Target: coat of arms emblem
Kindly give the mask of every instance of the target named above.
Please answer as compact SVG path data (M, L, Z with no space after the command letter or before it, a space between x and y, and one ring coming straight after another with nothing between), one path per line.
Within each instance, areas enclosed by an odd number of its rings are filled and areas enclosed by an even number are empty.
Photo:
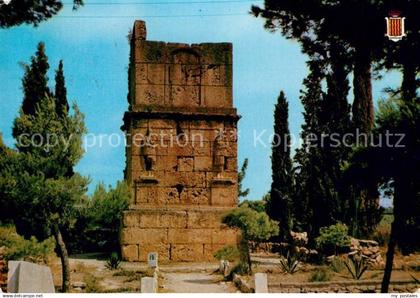
M395 42L402 40L403 37L406 36L405 31L405 17L401 17L401 15L399 11L392 11L389 13L389 17L386 17L386 28L387 26L386 36L391 40Z

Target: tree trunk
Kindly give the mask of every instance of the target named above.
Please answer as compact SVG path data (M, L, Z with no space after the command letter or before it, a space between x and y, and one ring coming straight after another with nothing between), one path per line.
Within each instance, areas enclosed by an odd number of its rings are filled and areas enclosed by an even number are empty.
M391 227L391 233L387 251L386 256L386 263L381 288L381 293L388 293L388 292L391 276L393 266L393 262L396 244L396 228L395 219Z
M70 268L69 263L68 254L65 243L64 242L61 233L57 224L55 224L54 227L54 237L56 241L58 252L60 256L62 268L62 292L65 293L69 291L70 285Z
M370 50L364 46L360 46L355 48L354 67L354 75L353 84L354 100L352 108L354 126L362 132L370 132L374 124L374 115L372 93L371 57Z
M402 89L403 99L407 101L412 99L416 97L417 84L416 79L416 68L413 62L411 61L407 61L403 66L403 79L401 89Z

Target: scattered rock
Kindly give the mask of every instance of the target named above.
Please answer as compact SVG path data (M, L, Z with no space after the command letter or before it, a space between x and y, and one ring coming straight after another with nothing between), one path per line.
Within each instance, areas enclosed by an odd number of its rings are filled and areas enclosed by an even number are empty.
M86 288L86 283L84 282L80 282L80 281L78 282L73 282L72 286L74 287L72 288L80 288L82 289Z

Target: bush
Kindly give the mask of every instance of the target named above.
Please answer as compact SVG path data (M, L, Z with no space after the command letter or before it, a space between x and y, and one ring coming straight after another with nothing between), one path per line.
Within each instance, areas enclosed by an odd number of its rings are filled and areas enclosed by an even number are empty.
M270 219L265 212L259 212L252 209L246 204L240 207L235 209L224 217L223 222L231 227L235 227L241 229L243 235L247 240L252 241L256 241L258 242L267 240L273 236L277 236L279 232L278 222Z
M54 255L55 242L52 237L41 242L37 241L36 237L32 237L28 240L17 234L16 230L14 226L5 226L0 228L0 247L5 247L4 256L5 260L23 260L32 262L46 264L50 257Z
M331 275L330 271L326 268L322 268L317 268L311 275L309 279L310 282L323 282L328 281L331 279Z
M120 267L121 259L117 253L113 252L108 259L105 265L107 269L114 270L119 268Z
M252 209L246 204L245 204L227 214L223 219L223 223L227 224L230 227L239 228L242 233L242 237L239 250L240 250L240 263L249 265L247 272L252 272L251 263L251 259L249 253L249 241L254 241L258 242L268 240L270 237L278 235L279 231L278 222L271 220L265 212L259 212Z
M377 241L380 246L386 246L388 243L390 239L391 226L388 224L383 224L381 223L376 229L373 234L372 236L373 240Z
M101 183L97 186L91 198L85 198L78 207L76 218L76 222L73 228L65 237L68 244L68 248L71 253L104 252L111 252L120 250L119 239L119 232L121 227L122 217L122 212L128 208L130 197L130 192L129 188L125 182L118 182L115 188L111 187L107 188Z
M330 265L331 270L338 273L342 272L346 267L344 261L341 259L337 257L335 257L332 261Z
M350 238L348 235L348 227L344 224L339 223L326 227L322 227L320 230L320 235L315 239L317 248L325 254L337 254L339 249L350 245Z
M232 262L233 261L238 260L240 256L240 252L237 246L224 246L214 254L214 257L218 260L227 260Z
M248 264L241 262L240 262L233 268L230 274L230 278L231 276L232 278L234 273L240 275L247 275L249 273L249 269Z

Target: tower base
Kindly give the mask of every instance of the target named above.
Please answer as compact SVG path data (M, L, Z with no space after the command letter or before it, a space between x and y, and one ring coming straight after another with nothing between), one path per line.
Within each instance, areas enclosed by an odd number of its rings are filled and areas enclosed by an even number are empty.
M213 254L225 245L235 245L239 242L240 231L228 227L222 223L222 219L225 214L232 210L232 208L222 207L201 207L193 208L189 206L184 208L180 207L167 209L166 207L140 208L134 206L123 213L123 228L121 232L122 254L123 259L127 261L147 261L147 255L151 252L158 252L160 262L193 262L210 261L215 260Z

